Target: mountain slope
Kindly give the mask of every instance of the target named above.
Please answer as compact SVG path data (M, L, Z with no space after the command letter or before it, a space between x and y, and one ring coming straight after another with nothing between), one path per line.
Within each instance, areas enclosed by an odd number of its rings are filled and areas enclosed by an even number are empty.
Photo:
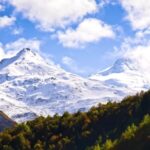
M104 84L115 89L118 88L126 91L126 93L131 94L132 94L138 91L150 89L150 76L149 78L150 73L142 68L143 67L140 63L135 60L131 58L127 58L123 57L123 58L118 59L113 65L105 70L100 72L96 74L91 76L90 79L91 79L99 81L104 82Z
M9 128L14 126L16 123L12 120L6 115L1 111L0 112L0 132L4 130L5 128Z
M137 128L135 133L133 132L129 134L129 132L130 132L132 131L128 131L128 135L130 135L131 137L132 138L122 139L112 148L110 150L135 150L133 149L138 150L149 150L150 146L150 116L148 116L146 122L145 120L145 124L144 121L139 124L143 124L141 127L141 125ZM127 132L126 130L125 134ZM132 136L131 135L132 133Z
M29 49L24 49L12 57L7 59L3 59L0 63L0 101L0 110L4 111L7 114L13 119L19 122L34 119L36 116L43 115L45 116L49 114L53 115L53 114L57 113L61 114L65 111L74 112L80 110L86 110L100 102L105 102L111 98L120 98L113 90L109 89L103 85L100 81L97 82L83 78L65 71L63 69L51 62L48 62L36 52ZM104 97L101 93L105 95L109 95L108 97Z
M132 60L123 58L117 61L113 66L108 69L93 76L87 79L71 73L64 71L60 66L56 65L51 61L45 60L39 53L26 48L17 53L16 55L10 58L4 59L0 62L0 110L6 113L9 117L18 122L21 122L34 119L38 116L43 115L41 116L54 115L55 113L62 114L66 111L73 112L80 110L85 111L99 103L105 103L113 100L117 101L126 96L130 94L133 94L139 91L149 89L150 82L149 78L144 78L145 74L143 75L141 71L139 66Z

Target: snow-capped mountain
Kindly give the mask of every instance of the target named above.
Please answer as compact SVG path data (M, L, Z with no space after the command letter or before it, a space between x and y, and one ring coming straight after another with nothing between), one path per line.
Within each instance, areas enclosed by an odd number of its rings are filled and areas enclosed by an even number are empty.
M85 110L96 104L100 102L105 102L109 98L113 98L120 97L115 94L113 90L109 89L102 84L101 81L95 81L83 78L65 71L63 69L51 62L48 62L36 52L29 49L24 49L18 53L14 56L10 58L4 59L0 62L0 109L7 114L16 121L20 122L32 119L39 115L52 115L56 113L62 113L65 111L73 112L79 110Z
M144 70L143 66L137 60L130 58L123 57L123 58L118 59L112 66L96 74L91 76L90 79L92 79L104 82L104 84L115 89L116 88L120 88L118 89L124 88L126 89L126 93L130 94L134 93L138 91L150 89L150 73L146 70Z
M67 72L57 65L50 61L46 61L45 58L41 57L38 53L26 48L17 53L16 55L10 58L3 59L0 63L0 110L6 113L10 117L16 121L20 122L33 119L38 116L41 115L45 116L50 115L57 113L61 114L65 111L74 112L79 110L83 111L88 109L93 106L99 103L104 103L110 100L120 100L125 96L129 94L133 94L138 91L148 89L149 87L150 80L144 78L144 74L140 73L138 66L133 63L132 60L122 58L124 59L117 60L113 66L106 70L95 75L94 75L87 79L71 73Z

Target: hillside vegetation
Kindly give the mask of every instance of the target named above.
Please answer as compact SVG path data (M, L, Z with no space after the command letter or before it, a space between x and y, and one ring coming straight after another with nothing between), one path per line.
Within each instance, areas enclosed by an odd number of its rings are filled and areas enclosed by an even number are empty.
M111 139L107 139L105 143L103 144L101 141L101 139L98 139L95 145L87 149L90 150L149 150L150 148L150 115L145 115L144 119L141 122L137 127L135 124L133 124L127 127L127 129L121 134L120 138L118 138L112 141Z
M16 125L14 128L5 130L4 132L0 133L0 149L3 150L149 150L150 136L150 91L146 92L142 92L133 96L126 97L124 100L119 103L113 102L109 102L105 105L99 104L99 106L91 108L88 112L79 112L72 114L65 112L62 116L54 115L53 117L49 116L45 118L44 117L40 117L32 121L25 123Z

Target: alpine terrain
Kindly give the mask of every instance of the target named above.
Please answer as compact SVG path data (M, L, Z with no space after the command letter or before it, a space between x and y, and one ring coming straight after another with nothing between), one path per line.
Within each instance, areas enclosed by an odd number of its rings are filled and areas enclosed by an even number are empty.
M113 66L92 76L88 78L84 78L74 74L68 72L62 69L60 66L56 65L52 62L46 60L37 52L33 51L28 48L25 48L12 57L1 60L0 65L0 110L7 114L11 118L18 122L22 122L33 119L41 115L45 116L49 115L53 115L56 113L61 114L66 111L72 112L81 111L86 111L91 107L99 103L105 103L108 101L114 100L117 101L126 96L130 94L134 94L142 90L146 90L150 88L150 78L143 73L138 63L137 63L131 59L123 58L116 61Z

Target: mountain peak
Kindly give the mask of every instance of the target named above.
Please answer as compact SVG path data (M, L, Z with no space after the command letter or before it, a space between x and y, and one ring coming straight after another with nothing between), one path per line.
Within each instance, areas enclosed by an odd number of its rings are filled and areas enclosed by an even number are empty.
M115 62L111 67L105 70L100 72L99 74L103 75L103 76L114 73L119 73L129 71L137 71L137 67L135 63L132 59L123 57L121 58L120 58L117 60Z
M47 62L39 53L28 48L24 48L24 49L20 51L13 57L3 60L3 62L0 62L0 91L1 95L0 100L0 109L19 122L32 119L40 115L52 115L56 113L62 114L65 111L74 112L78 110L86 110L100 102L106 102L113 99L118 100L123 97L129 94L132 94L138 91L148 89L150 84L150 80L145 79L145 74L141 71L139 67L139 63L135 62L132 58L121 58L116 61L112 66L104 71L100 72L94 76L88 79L83 78L68 72L67 72L60 67L52 63Z
M23 49L16 54L16 58L17 57L28 55L34 55L35 57L36 54L37 53L29 48L25 48Z
M15 62L21 62L19 63L23 62L23 60L31 61L35 60L33 58L36 56L40 58L42 57L38 56L37 55L37 54L30 49L29 48L25 48L23 49L16 54L16 55L9 58L2 59L0 62L0 69L2 69L7 66ZM32 56L32 60L31 58Z
M27 52L32 50L29 48L24 48L22 51Z
M28 48L25 48L20 51L14 56L6 59L3 59L0 63L0 68L1 72L6 74L6 73L14 75L18 75L33 74L47 74L49 70L53 67L52 64L48 63L47 62L39 53Z
M22 53L22 54L26 53L33 52L30 48L24 48L18 53Z

